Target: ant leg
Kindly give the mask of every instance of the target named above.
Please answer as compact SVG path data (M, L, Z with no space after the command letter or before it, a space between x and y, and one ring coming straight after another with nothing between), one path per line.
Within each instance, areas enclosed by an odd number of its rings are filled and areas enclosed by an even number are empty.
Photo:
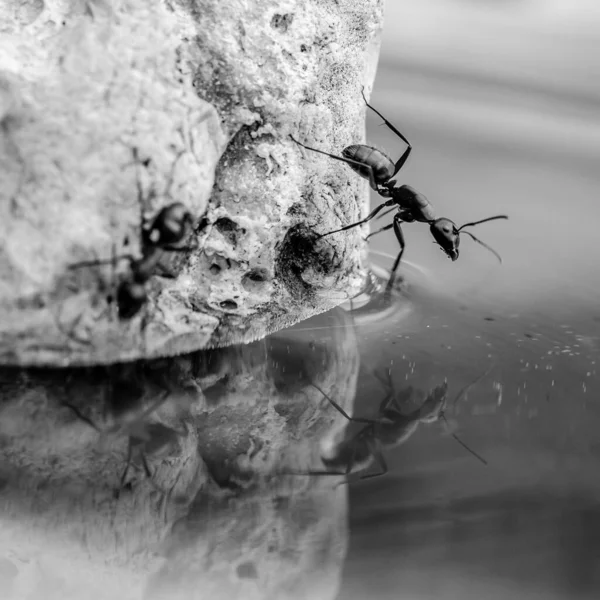
M141 414L138 420L141 421L158 409L166 400L173 391L170 389L164 389L159 395L157 400Z
M393 400L394 392L393 387L389 383L378 371L373 371L372 374L379 382L382 386L386 392L386 394L381 402L378 410L379 414L383 414L390 408L393 403L394 399ZM389 370L385 372L387 372L389 377Z
M400 407L397 402L396 398L397 394L395 388L392 378L390 369L385 369L385 377L380 375L379 371L374 371L373 374L379 381L387 392L387 394L382 402L381 401L379 412L382 414L387 411L391 410L394 412L400 412Z
M371 237L380 233L388 230L392 228L393 227L393 223L390 224L385 226L367 235L364 239L366 241Z
M352 453L344 471L343 475L345 475L345 479L336 484L333 489L336 489L342 485L349 485L350 482L349 477L354 466L357 450L357 446L355 445L352 450ZM361 432L366 429L366 426Z
M396 210L396 207L392 207L391 209L385 212L378 216L377 217L375 220L378 220L383 218L388 215L395 210Z
M401 227L401 219L396 215L393 222L394 232L400 245L400 251L392 267L389 279L384 292L387 296L390 294L395 279L396 271L399 265L405 249L405 242L403 234Z
M306 149L325 155L329 157L346 163L350 165L355 165L360 167L368 171L369 176L368 177L371 188L378 192L379 190L375 181L373 169L370 165L344 157L339 156L331 154L326 152L306 145L298 141L289 133L289 137L297 144L301 146Z
M372 371L372 375L377 379L386 390L391 390L390 379L391 377L389 368L384 371L385 375L381 374L382 369L377 369Z
M142 451L141 456L141 460L144 471L149 480L152 481L153 474L152 473L148 464L147 459L144 453Z
M84 261L72 264L67 267L72 270L84 267L99 266L103 265L112 264L119 260L127 260L134 263L135 259L131 254L125 254L123 255L119 255L112 257L109 259L102 259L91 261Z
M158 263L155 269L155 275L171 279L177 278L177 274L172 270L171 270L166 266L160 263Z
M63 311L60 308L57 315L54 311L53 314L53 318L58 330L63 334L73 341L81 344L89 346L91 345L91 341L77 335L76 330L79 324L85 315L81 312L71 323L70 329L66 329L60 319Z
M130 438L128 441L128 446L126 464L125 468L121 476L119 487L115 493L115 498L118 499L125 485L125 481L126 477L131 465L132 455L132 446Z
M301 475L308 476L312 475L317 476L348 476L351 472L354 460L355 451L354 450L351 459L348 463L347 467L343 470L324 470L294 471L281 471L281 473L289 475ZM346 481L341 483L348 483Z
M360 477L361 480L368 479L384 475L388 472L388 467L382 452L381 443L377 440L371 440L367 442L367 443L371 451L371 453L374 459L378 464L381 470L374 473L367 474Z
M392 422L396 422L399 417L404 417L396 399L392 393L389 393L382 401L380 405L379 412L382 416Z
M283 471L284 474L297 475L305 475L328 476L345 476L346 480L337 484L340 485L348 483L348 477L350 474L354 465L357 449L354 445L350 458L344 470L323 470L299 471Z
M345 476L348 474L345 469L344 471L340 470L336 471L320 470L298 471L293 471L281 471L282 474L290 475L317 476Z
M409 146L401 156L399 160L395 163L395 168L394 172L392 176L396 175L399 172L406 162L412 150L412 146L409 145Z
M402 139L408 146L408 147L397 162L395 164L395 169L393 175L396 175L406 162L412 150L412 146L406 137L393 125L378 111L374 107L370 105L366 99L364 92L364 85L361 92L366 105L382 119L388 128Z
M125 431L129 429L130 430L137 425L141 424L144 420L162 405L171 393L171 390L163 390L156 401L141 413L133 422L123 425L118 423L108 429L108 433L113 434L117 434Z
M62 405L68 408L81 420L87 424L100 433L103 433L98 426L90 419L84 415L78 408L71 404L67 402L63 402Z
M166 492L163 490L155 483L153 475L148 464L147 459L145 453L141 452L141 460L144 471L145 474L153 488L161 494L166 496Z
M319 387L316 384L312 383L310 384L314 387L328 400L330 404L348 420L352 422L371 424L381 423L383 421L370 419L352 417L345 412L344 409L329 396Z
M147 302L142 308L143 314L140 323L140 333L142 340L142 348L143 356L147 356L147 327L150 321L150 316Z
M377 206L366 218L365 218L357 222L350 224L339 229L322 234L318 237L322 237L353 228L363 224L371 220L384 208L391 206L395 204L395 200L391 199Z

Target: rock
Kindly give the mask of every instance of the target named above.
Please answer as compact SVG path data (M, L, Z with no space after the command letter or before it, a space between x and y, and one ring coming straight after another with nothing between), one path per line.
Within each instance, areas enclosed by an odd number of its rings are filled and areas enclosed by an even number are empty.
M180 357L101 368L34 370L0 369L0 554L17 567L0 567L19 597L104 600L110 598L204 598L236 600L271 597L288 600L307 597L335 599L347 546L347 486L336 487L337 478L282 475L282 469L306 470L320 467L320 440L346 427L345 419L325 402L312 381L350 410L354 397L359 365L358 343L350 318L340 308L303 323L300 331L286 330L253 344L200 352ZM134 463L117 498L127 454L128 436L134 432L142 442L151 478L145 476L137 446L132 453ZM177 436L155 436L158 430L178 430ZM145 439L140 433L141 411L145 411ZM326 339L320 334L327 325L333 326Z
M317 239L318 234L355 220L366 212L369 185L342 163L299 148L288 136L333 153L364 139L364 112L360 86L371 87L378 57L383 0L266 0L242 3L207 0L7 0L0 11L0 363L38 365L85 365L180 354L188 351L250 341L339 304L360 287L364 277L365 248L358 232ZM110 264L69 269L75 263L128 255L142 257L142 215L150 219L172 202L181 202L195 219L183 252L164 252L145 286L149 300L132 318L118 319L114 300L119 282L131 277L131 260L125 257Z

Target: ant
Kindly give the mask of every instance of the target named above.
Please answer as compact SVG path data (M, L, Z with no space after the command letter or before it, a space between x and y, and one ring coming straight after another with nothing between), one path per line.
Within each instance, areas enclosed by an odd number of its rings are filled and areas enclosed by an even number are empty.
M406 162L412 150L412 146L406 137L379 112L369 104L365 96L363 87L361 92L366 105L382 119L387 127L407 144L406 150L395 163L386 153L372 146L361 144L350 145L342 150L342 156L334 155L303 144L290 135L293 141L304 148L346 163L359 175L369 180L371 188L384 198L390 198L377 207L364 219L335 230L319 235L322 237L353 228L366 223L377 216L385 207L393 207L380 217L397 210L392 223L368 235L366 239L376 234L393 228L400 247L400 251L393 265L386 290L391 288L406 245L401 227L402 223L420 222L429 224L431 233L435 241L452 261L458 260L459 253L460 233L464 228L499 219L508 219L507 215L499 215L473 222L467 223L459 227L449 218L436 218L433 206L426 197L408 185L397 186L394 178ZM494 254L502 262L499 253L467 231L462 231Z
M178 245L191 233L194 221L193 217L182 203L176 202L162 208L151 223L142 226L142 233L143 255L140 260L129 254L114 256L110 259L79 262L69 266L70 270L107 264L114 264L118 260L128 260L130 264L130 274L118 284L116 294L116 302L119 320L131 320L149 300L146 285L155 272L164 251L179 252L194 250L197 246L197 242L191 246L182 246ZM107 302L112 303L113 298L109 297Z
M312 470L305 472L285 472L293 475L347 476L355 470L363 468L373 459L379 465L379 471L363 475L359 479L368 479L384 475L389 471L383 453L383 447L395 447L405 442L416 430L420 423L431 423L441 420L448 425L445 413L447 402L447 381L431 390L419 408L407 414L402 412L401 406L410 400L414 393L412 386L396 392L389 369L385 379L376 373L374 374L386 390L386 394L379 407L378 414L380 418L374 419L352 417L316 384L311 384L327 399L329 403L349 421L366 425L355 434L339 444L333 455L321 458L326 470ZM488 465L487 461L465 444L455 433L451 432L451 436L462 446L483 464ZM459 391L453 402L455 404L466 391L489 373L490 369Z

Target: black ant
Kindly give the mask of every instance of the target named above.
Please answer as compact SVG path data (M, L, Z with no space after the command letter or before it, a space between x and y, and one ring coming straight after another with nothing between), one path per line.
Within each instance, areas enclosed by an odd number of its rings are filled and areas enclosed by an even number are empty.
M183 204L176 202L162 208L150 224L142 227L142 235L143 255L140 260L129 254L114 256L110 259L79 262L69 266L70 270L107 264L114 264L118 260L128 260L130 264L130 274L118 284L116 294L116 302L119 320L128 320L134 317L146 303L148 299L146 284L155 272L164 251L179 252L192 250L198 245L186 246L179 245L191 232L194 222L193 216L187 210ZM109 304L114 300L109 298Z
M373 459L379 465L379 471L363 475L359 479L367 479L384 475L388 469L383 453L383 447L393 447L404 443L416 430L420 423L431 423L441 420L448 424L445 414L447 403L447 381L431 390L420 407L407 414L403 413L401 407L412 398L414 392L412 385L396 393L389 369L385 379L375 374L386 390L386 394L378 409L379 419L352 417L316 384L312 384L328 401L340 413L349 421L365 424L356 434L340 443L331 456L320 457L326 469L301 472L286 471L285 474L331 476L348 475L354 471L363 467ZM452 437L478 460L487 466L487 461L465 444L455 433L451 433ZM459 391L454 400L454 404L472 386L488 374L489 370Z
M373 146L361 144L350 145L342 150L342 156L334 155L303 144L290 135L291 139L302 147L346 163L359 175L369 180L371 188L381 196L390 199L378 206L364 219L335 230L319 235L322 237L353 228L368 222L375 217L386 207L393 207L391 211L386 212L382 217L397 209L392 223L368 235L367 239L373 235L393 228L401 249L392 268L389 281L386 289L390 289L405 248L405 242L401 226L403 222L421 222L429 224L431 233L437 243L452 261L458 260L459 252L460 233L466 227L471 227L489 221L509 218L505 215L499 215L473 222L467 223L459 227L449 218L436 218L433 207L427 198L408 185L396 186L395 176L405 164L412 150L412 146L405 136L379 112L367 102L363 86L362 95L367 106L382 118L387 127L407 144L406 149L396 163L386 154ZM500 254L469 232L463 231L475 241L489 250L501 261Z

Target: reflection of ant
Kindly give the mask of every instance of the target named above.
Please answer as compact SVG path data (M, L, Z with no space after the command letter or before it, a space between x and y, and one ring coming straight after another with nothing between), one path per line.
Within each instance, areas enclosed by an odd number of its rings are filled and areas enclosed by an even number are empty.
M161 493L166 493L155 484L152 473L148 464L147 456L156 456L166 449L171 448L177 443L178 439L186 435L188 431L182 432L161 423L147 423L147 418L165 402L171 391L165 389L150 406L140 413L136 414L131 405L138 403L142 391L134 384L127 380L122 380L113 388L110 398L110 410L117 418L117 422L111 426L101 430L93 420L82 413L79 408L68 402L63 402L78 418L88 424L102 435L116 435L122 432L127 432L128 442L126 465L120 479L119 487L115 492L115 498L119 497L121 492L127 485L125 481L130 468L140 463L152 486Z
M363 86L362 94L367 107L371 108L384 122L390 130L401 138L408 146L396 163L387 154L369 145L357 144L346 147L342 152L342 156L338 156L304 145L290 136L295 143L309 150L323 154L346 163L359 175L369 180L371 188L381 196L390 199L378 206L364 219L321 235L320 237L347 230L370 221L385 207L394 207L387 213L397 210L392 223L370 234L367 238L393 227L396 236L401 248L392 268L388 288L393 284L394 277L405 248L405 242L400 223L421 222L429 224L431 233L437 243L451 260L455 261L459 255L460 232L466 227L471 227L489 221L499 219L507 219L507 215L500 215L465 224L459 227L449 218L436 218L433 207L426 197L407 185L396 187L396 182L393 178L405 164L412 150L412 146L405 136L367 102ZM490 251L502 262L497 252L469 232L463 232Z
M118 284L115 298L110 295L107 299L109 308L116 299L117 312L120 320L131 320L146 304L148 300L147 283L157 271L163 252L185 252L198 248L197 240L194 239L191 246L180 245L191 233L194 223L194 217L181 202L174 202L162 208L151 222L147 222L142 215L140 219L142 252L142 258L136 258L130 254L115 255L114 248L110 259L79 262L70 266L71 270L83 267L92 267L111 263L114 272L117 260L128 260L130 267L129 273ZM137 181L137 198L140 209L145 204L140 180L138 176ZM135 165L140 163L138 148L132 148ZM161 274L167 276L173 275L161 267ZM173 173L167 187L167 192L172 185Z
M348 475L357 469L364 468L373 458L379 466L379 471L361 476L360 479L368 479L386 474L388 469L383 453L383 448L396 446L406 441L416 430L419 423L432 423L442 419L447 426L447 421L444 413L447 405L447 382L437 386L429 392L425 400L419 408L407 414L402 413L401 406L412 398L414 391L411 385L398 393L395 389L389 369L385 378L375 374L386 390L386 395L381 403L378 411L379 419L373 419L352 417L317 385L312 384L348 421L366 424L358 433L338 444L333 455L320 458L327 468L323 470L313 470L302 472L288 472L289 474L316 475ZM477 459L487 465L486 461L463 442L456 434L451 432L452 437ZM468 389L488 374L489 370L459 391L453 402L455 404Z

